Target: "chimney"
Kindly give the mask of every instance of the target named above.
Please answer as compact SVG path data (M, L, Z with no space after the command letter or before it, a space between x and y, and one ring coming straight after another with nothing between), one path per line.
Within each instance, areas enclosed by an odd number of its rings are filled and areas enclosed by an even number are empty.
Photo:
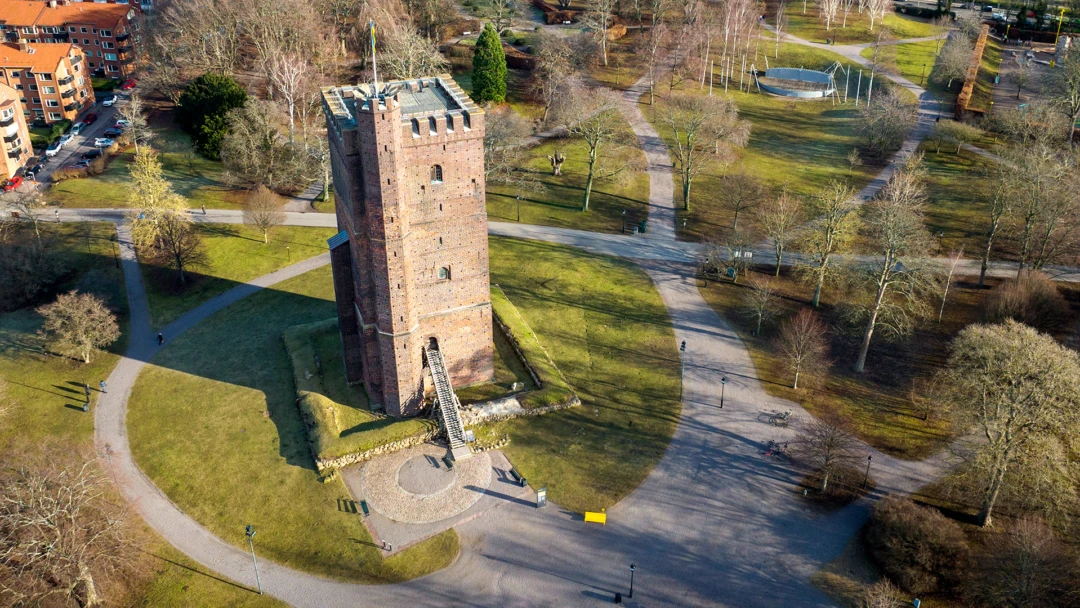
M49 0L48 5L51 8L56 8L57 6L57 1L55 0Z
M20 38L18 41L18 48L20 52L29 52L29 45L26 39Z

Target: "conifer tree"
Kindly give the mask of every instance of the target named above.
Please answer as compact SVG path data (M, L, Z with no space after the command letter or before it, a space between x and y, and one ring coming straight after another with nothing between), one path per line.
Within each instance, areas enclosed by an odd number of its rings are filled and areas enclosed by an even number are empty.
M476 43L473 60L473 98L477 103L492 102L500 103L505 100L507 71L506 60L498 34L492 24L488 23L484 28Z

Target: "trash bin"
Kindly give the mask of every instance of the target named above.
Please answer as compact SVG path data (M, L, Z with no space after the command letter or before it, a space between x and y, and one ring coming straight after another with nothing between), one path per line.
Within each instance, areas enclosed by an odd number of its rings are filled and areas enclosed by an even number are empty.
M647 219L643 219L640 224L640 232L644 234L647 230Z
M622 602L622 597L621 593L615 593L614 602L616 604L621 604Z

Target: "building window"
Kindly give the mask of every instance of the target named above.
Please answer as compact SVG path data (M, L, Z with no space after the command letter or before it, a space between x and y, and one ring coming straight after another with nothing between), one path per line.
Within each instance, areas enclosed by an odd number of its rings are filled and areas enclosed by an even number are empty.
M471 129L471 124L470 117L468 112L463 112L462 115L463 129L467 131Z
M61 114L53 112L49 112L49 119L52 120L61 120L62 118Z
M440 267L438 270L438 280L450 280L451 276L451 272L449 267Z
M430 172L431 176L431 183L443 183L443 174L442 169L440 165L433 165Z
M98 32L97 28L92 28L92 33L97 36Z
M105 49L112 49L114 48L114 44L112 42L106 41L102 43L102 47Z
M48 107L59 107L59 103L57 100L51 99L46 99L44 104Z
M37 75L39 80L45 81L47 80L51 80L53 79L52 74L48 73L38 73Z
M71 26L68 28L69 32L74 33L77 31L77 28L73 26Z
M106 53L104 56L105 60L110 61L116 61L117 59L117 55L113 53Z
M100 35L103 37L112 37L112 32L109 30L101 30Z
M42 88L42 92L46 94L55 94L56 92L56 88L51 86L43 86Z
M429 117L429 135L437 135L437 122L435 117Z
M30 84L29 86L29 90L32 91L36 91L38 90L38 86L35 84Z
M412 133L414 137L420 137L420 129L418 120L414 118L415 119L411 119Z
M449 134L454 132L454 120L452 115L446 115L446 130Z
M36 105L41 105L41 99L39 98L34 98L33 102L35 106Z
M87 28L85 27L81 27L80 29L81 33L87 33Z
M21 76L21 72L19 71L12 71L11 73L11 77L14 78L20 78Z
M119 67L115 65L109 65L107 69L111 72L119 72Z

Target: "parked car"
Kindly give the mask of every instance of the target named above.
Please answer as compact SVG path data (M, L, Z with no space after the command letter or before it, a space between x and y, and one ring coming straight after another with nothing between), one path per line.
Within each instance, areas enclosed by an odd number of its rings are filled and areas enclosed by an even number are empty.
M137 85L137 79L128 79L122 83L119 87L120 90L124 91L132 89Z
M118 128L113 127L105 130L102 134L106 137L113 138L122 135L123 130Z
M95 159L103 155L102 151L96 148L83 153L82 158L89 160Z
M86 124L82 122L78 122L73 125L70 130L68 134L75 135L79 135L86 128Z
M109 94L102 97L102 107L109 107L113 106L116 102L116 96L112 94Z
M106 148L110 147L115 144L114 140L106 137L102 137L100 138L96 138L94 143L95 147L102 148Z
M31 171L27 171L24 175L24 179L32 182L36 182L36 177L35 173Z
M114 128L119 129L127 129L130 125L130 121L123 119L119 119L114 123Z
M3 189L5 192L14 190L21 186L23 182L23 177L16 176L9 180L3 185Z
M61 146L63 146L70 142L74 137L74 135L70 133L66 133L61 136L58 140Z
M44 168L44 164L40 163L32 165L28 172L28 173L39 174Z
M68 168L79 169L83 169L87 168L91 164L91 160L80 160L74 165L72 165Z
M63 146L59 141L55 141L45 150L45 155L49 157L55 156L60 150Z
M86 125L93 124L97 119L97 114L93 113L89 113L84 117L82 122Z

